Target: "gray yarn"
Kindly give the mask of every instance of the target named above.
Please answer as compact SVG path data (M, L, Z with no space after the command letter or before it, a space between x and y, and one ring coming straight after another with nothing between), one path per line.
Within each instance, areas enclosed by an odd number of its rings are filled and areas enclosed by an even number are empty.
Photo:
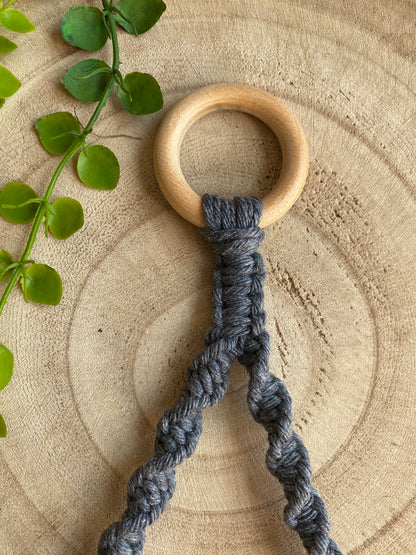
M298 532L308 553L312 555L342 555L338 547L329 537L329 520L324 503L311 484L312 470L308 454L301 439L291 428L292 417L291 399L283 382L268 371L270 340L265 327L265 315L263 304L264 263L257 249L264 236L263 230L258 227L262 211L262 201L256 197L227 199L212 195L204 195L203 203L206 226L201 232L210 243L216 255L213 296L213 326L207 331L204 350L195 357L187 372L187 383L176 405L164 412L157 426L154 456L135 471L129 482L127 492L127 509L122 516L122 520L113 524L102 534L98 549L98 555L141 555L145 540L145 528L156 520L165 508L175 489L175 467L194 452L202 430L202 409L216 405L223 397L229 382L230 364L236 359L246 367L249 375L248 404L251 414L268 431L269 443L266 459L267 468L282 484L287 501L284 514L287 525Z

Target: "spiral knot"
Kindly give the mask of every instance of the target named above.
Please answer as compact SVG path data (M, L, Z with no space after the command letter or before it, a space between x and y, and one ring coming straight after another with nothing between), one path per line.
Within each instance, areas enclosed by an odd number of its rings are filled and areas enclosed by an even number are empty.
M157 435L155 441L155 454L160 457L163 457L163 468L168 469L170 464L173 468L180 461L188 457L192 453L195 448L202 431L202 425L200 415L192 411L192 398L191 401L180 407L172 409L167 409L163 414L157 426Z
M134 555L141 554L145 543L145 534L144 530L137 527L136 520L131 518L116 522L105 530L101 537L98 549L98 553L101 555Z
M195 403L196 400L200 401L204 406L215 405L223 396L228 386L229 380L229 376L227 371L228 366L224 365L224 361L218 361L215 357L215 349L208 348L208 352L213 356L210 360L204 355L197 357L188 369L188 384L187 391L189 391L189 403ZM218 355L223 357L222 352L217 349Z
M136 518L135 526L144 529L144 527L154 522L166 507L169 500L172 496L176 485L174 470L167 469L161 472L157 467L158 463L157 459L152 458L145 465L134 472L130 479L127 491L127 508L122 518ZM137 515L141 516L137 520Z

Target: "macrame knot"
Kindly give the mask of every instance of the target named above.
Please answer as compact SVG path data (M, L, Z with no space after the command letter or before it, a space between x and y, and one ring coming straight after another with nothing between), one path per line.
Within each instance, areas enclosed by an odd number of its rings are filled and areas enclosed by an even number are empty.
M244 349L245 338L253 331L253 326L261 315L253 319L253 297L259 288L257 284L262 281L263 267L259 262L258 247L264 236L263 230L258 227L262 212L262 201L256 197L236 197L232 199L222 198L216 195L207 195L203 195L203 207L206 224L206 228L201 230L201 234L208 240L217 257L214 273L214 289L212 298L214 309L214 329L209 332L207 339L211 342L217 338L224 340L231 339L238 341L236 355L240 355Z
M137 519L131 518L126 518L121 521L113 523L110 527L105 530L101 537L98 551L99 555L134 555L141 554L145 543L145 534L144 530L137 527Z
M341 555L339 549L329 536L329 520L324 503L311 484L312 471L307 451L300 438L292 430L291 399L283 382L268 370L270 339L265 327L266 316L263 305L265 272L263 260L257 250L264 236L259 224L262 212L262 201L256 197L227 199L212 195L204 195L202 203L207 227L200 232L210 243L216 255L212 300L213 308L213 324L206 334L205 347L194 359L187 369L187 382L176 404L164 412L157 426L154 455L150 460L136 470L130 480L127 492L127 508L120 521L113 524L103 533L98 549L99 555L142 555L145 538L145 527L154 522L165 508L175 489L175 468L195 451L202 429L202 409L216 405L223 397L229 384L230 364L237 359L246 367L250 378L247 398L250 411L256 421L263 425L268 433L269 443L266 459L267 468L282 484L288 503L284 513L287 524L298 532L309 555Z
M175 484L174 471L167 468L161 471L158 470L158 463L155 459L151 459L141 468L137 469L130 479L127 491L127 508L122 518L131 518L138 514L141 515L140 521L136 521L136 527L143 528L155 521L165 508L175 489Z
M201 230L202 235L208 240L215 254L235 259L242 255L251 255L256 252L264 236L263 230L258 227L262 212L262 201L256 197L236 197L232 199L222 198L216 195L205 194L203 198L203 207L206 224L206 228Z
M249 228L241 229L219 230L213 230L205 229L201 231L203 235L209 242L213 250L217 255L236 258L240 255L250 255L256 252L264 236L264 232L259 228L251 227Z
M177 462L186 458L193 452L202 430L201 420L194 417L190 418L180 410L167 409L164 412L157 426L157 435L155 441L155 454L170 459L175 467ZM191 408L188 401L187 409Z

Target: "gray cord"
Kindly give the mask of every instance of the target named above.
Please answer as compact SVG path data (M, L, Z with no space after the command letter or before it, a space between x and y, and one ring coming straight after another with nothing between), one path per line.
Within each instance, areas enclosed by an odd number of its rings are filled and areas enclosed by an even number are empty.
M156 520L165 508L175 489L175 467L194 452L202 430L202 409L216 405L224 395L229 383L230 364L236 359L246 367L249 375L248 404L251 414L268 431L269 447L266 457L267 467L283 486L287 501L284 514L287 525L298 532L309 555L342 555L338 547L329 537L329 521L324 502L311 484L312 470L308 454L301 439L291 428L292 417L291 399L283 382L267 370L270 347L269 335L265 329L265 315L263 304L264 263L257 249L264 236L263 230L258 227L262 211L262 201L255 197L227 199L212 195L204 195L203 204L206 226L201 233L210 243L216 255L212 300L213 304L213 326L207 331L204 350L196 356L187 372L187 383L176 405L164 412L157 426L154 456L134 472L129 482L127 492L127 509L122 516L122 520L114 523L102 534L98 549L98 555L141 555L145 540L145 528Z

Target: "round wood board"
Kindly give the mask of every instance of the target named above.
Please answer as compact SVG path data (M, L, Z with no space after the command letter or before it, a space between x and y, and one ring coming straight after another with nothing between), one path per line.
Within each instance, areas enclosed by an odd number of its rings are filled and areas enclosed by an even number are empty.
M83 229L64 243L39 234L32 257L57 269L63 278L64 295L58 308L25 303L19 290L13 291L0 322L0 340L15 353L16 373L0 398L9 433L1 442L0 505L0 554L94 554L101 531L124 511L126 481L133 470L151 455L157 419L179 396L188 364L202 346L210 318L213 255L196 229L173 212L159 191L152 165L152 146L157 127L168 107L200 86L229 81L247 83L273 93L289 105L305 129L312 157L305 191L290 212L268 229L261 250L266 263L266 306L272 343L271 370L284 379L294 399L295 428L309 449L314 470L314 483L328 505L333 535L343 552L356 555L416 553L415 312L416 203L415 198L415 2L401 0L339 1L271 0L190 1L171 0L157 25L139 38L120 32L122 70L152 73L162 88L166 107L158 113L138 118L124 112L114 95L88 139L113 149L121 164L121 181L114 191L94 191L79 183L71 166L65 170L53 196L73 195L83 204L87 221ZM283 524L284 498L280 486L265 469L266 434L250 417L246 404L247 376L238 365L232 367L231 387L220 405L204 413L204 433L194 455L177 470L177 490L163 516L148 529L145 554L199 554L302 555L300 539ZM24 83L1 111L1 185L20 179L42 193L58 161L40 147L32 125L37 118L55 111L74 111L84 125L94 108L69 96L59 82L68 67L87 57L112 58L109 43L97 54L72 49L60 38L59 23L72 1L16 3L37 24L37 31L15 38L20 48L1 59ZM184 174L197 192L264 195L280 172L279 145L265 125L245 114L226 111L204 116L186 134L181 154ZM0 222L0 246L18 257L26 241L28 228Z

